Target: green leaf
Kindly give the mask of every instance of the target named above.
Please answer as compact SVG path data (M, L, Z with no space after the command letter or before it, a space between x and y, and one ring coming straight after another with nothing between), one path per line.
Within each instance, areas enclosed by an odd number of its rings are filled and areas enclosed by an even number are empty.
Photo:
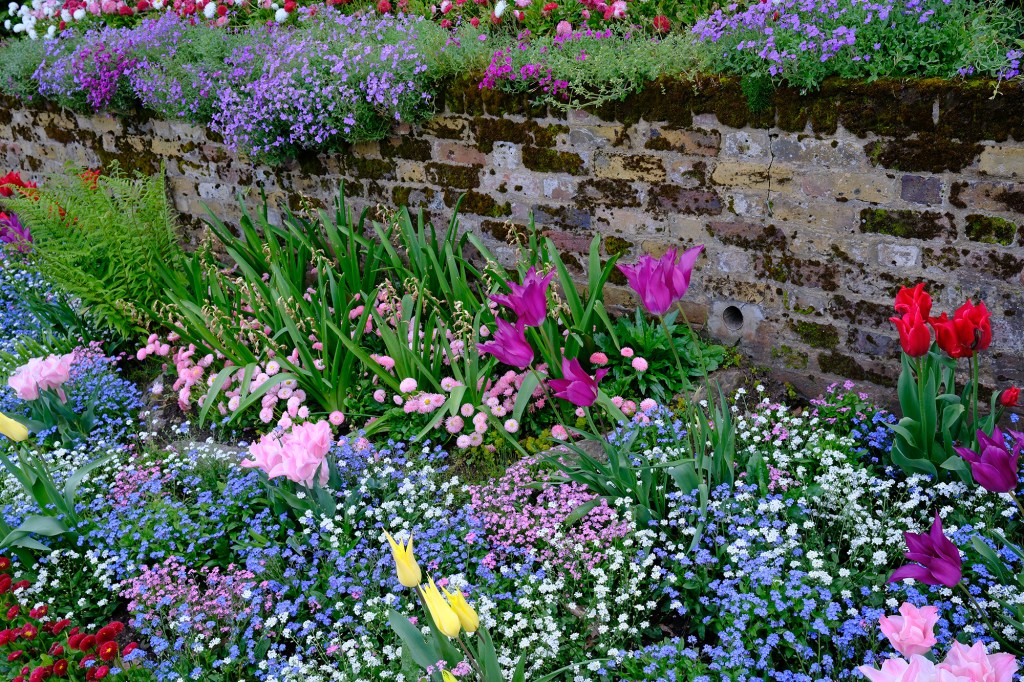
M388 622L407 648L415 663L424 669L435 666L443 657L437 648L431 646L416 627L403 615L392 609L389 614Z

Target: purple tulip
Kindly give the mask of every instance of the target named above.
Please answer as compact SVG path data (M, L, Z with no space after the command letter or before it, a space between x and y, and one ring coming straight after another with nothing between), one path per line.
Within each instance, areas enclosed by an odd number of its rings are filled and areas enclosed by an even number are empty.
M529 367L534 359L534 351L525 337L523 325L521 321L514 325L501 318L496 318L497 328L493 341L478 345L479 352L492 355L505 364L522 369Z
M553 379L549 381L551 388L555 391L555 395L579 407L590 407L597 399L599 391L598 384L609 370L603 369L598 370L593 378L585 372L577 359L569 360L563 357L562 362L563 379Z
M8 244L16 245L18 252L26 253L31 249L32 237L28 228L21 223L17 215L13 213L4 213L0 212L0 242Z
M953 589L962 579L961 559L958 548L944 536L940 518L936 510L935 518L930 530L927 534L904 533L909 551L905 553L906 559L914 563L900 567L889 577L889 583L904 579L910 578L929 585L943 585Z
M655 259L649 255L642 256L636 265L621 265L617 266L627 279L632 289L637 293L646 309L653 315L664 316L674 303L682 298L688 289L693 269L697 260L704 248L702 244L680 254L674 249L669 250L659 259Z
M1003 435L999 428L995 426L992 437L987 436L982 429L977 431L978 445L978 452L964 447L955 447L957 453L970 464L973 477L978 484L987 490L998 493L1014 492L1018 484L1018 468L1021 445L1019 438L1012 454L1005 443Z
M491 300L509 309L516 314L518 321L528 326L534 327L543 324L547 315L547 289L555 273L553 271L544 277L538 276L535 268L531 267L523 279L522 285L511 282L506 283L510 290L510 294L498 294L490 296Z

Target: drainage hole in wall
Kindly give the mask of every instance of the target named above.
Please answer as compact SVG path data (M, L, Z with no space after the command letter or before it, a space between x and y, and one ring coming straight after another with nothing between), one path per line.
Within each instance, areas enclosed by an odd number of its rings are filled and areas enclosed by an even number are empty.
M744 319L742 311L736 306L728 306L723 312L723 321L726 327L732 331L737 331L742 328Z

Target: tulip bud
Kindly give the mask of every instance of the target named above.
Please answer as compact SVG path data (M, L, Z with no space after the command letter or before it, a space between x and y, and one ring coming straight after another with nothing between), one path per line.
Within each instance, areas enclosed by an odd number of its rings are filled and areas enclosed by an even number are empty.
M442 588L449 602L452 609L458 617L463 629L469 633L475 633L479 628L479 619L477 614L473 608L467 603L463 594L458 589L453 593L448 592L446 589Z
M428 587L421 587L420 590L434 624L441 633L450 638L457 637L461 630L460 618L440 593L431 577Z
M27 439L29 435L28 429L21 423L0 413L0 434L2 434L11 440L17 442L21 442Z
M398 580L405 587L415 587L419 585L422 579L422 574L420 568L416 562L413 553L413 540L411 532L407 545L403 546L394 539L389 533L385 532L388 541L396 564Z

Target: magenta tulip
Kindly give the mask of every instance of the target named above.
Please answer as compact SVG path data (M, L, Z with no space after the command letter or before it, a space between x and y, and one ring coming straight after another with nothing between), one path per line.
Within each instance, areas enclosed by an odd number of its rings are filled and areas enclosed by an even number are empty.
M577 359L569 360L563 357L562 362L562 373L564 378L550 380L549 384L555 392L555 396L563 399L579 407L590 407L597 399L599 391L598 384L607 373L608 369L599 369L593 377L586 373Z
M497 294L490 296L491 300L509 309L516 314L518 321L528 326L534 327L543 324L547 315L547 289L555 273L553 271L544 277L538 275L532 266L523 279L522 285L511 282L506 283L510 290L511 294Z
M977 452L965 447L955 447L957 453L970 464L972 475L976 483L987 490L998 493L1014 492L1018 484L1018 469L1021 444L1018 442L1012 453L1006 445L1003 435L999 428L995 426L992 437L986 435L983 430L977 430L978 446Z
M693 269L697 260L704 248L702 244L680 254L674 249L669 250L659 259L655 259L649 255L642 256L636 265L617 265L633 290L638 294L644 307L653 315L664 316L674 303L682 298L688 289Z
M937 510L933 523L927 534L904 533L909 551L905 553L906 559L914 563L900 567L889 577L889 583L904 579L910 578L929 585L943 585L953 589L962 579L962 565L959 551L955 545L944 536L940 519Z
M490 354L505 364L522 369L529 367L534 359L534 351L524 335L524 326L521 320L515 325L501 318L496 318L497 328L493 341L487 343L479 344L478 348L481 353Z
M17 215L13 213L4 213L0 212L0 242L12 245L20 252L25 253L31 250L31 245L33 240L29 229L21 223Z

